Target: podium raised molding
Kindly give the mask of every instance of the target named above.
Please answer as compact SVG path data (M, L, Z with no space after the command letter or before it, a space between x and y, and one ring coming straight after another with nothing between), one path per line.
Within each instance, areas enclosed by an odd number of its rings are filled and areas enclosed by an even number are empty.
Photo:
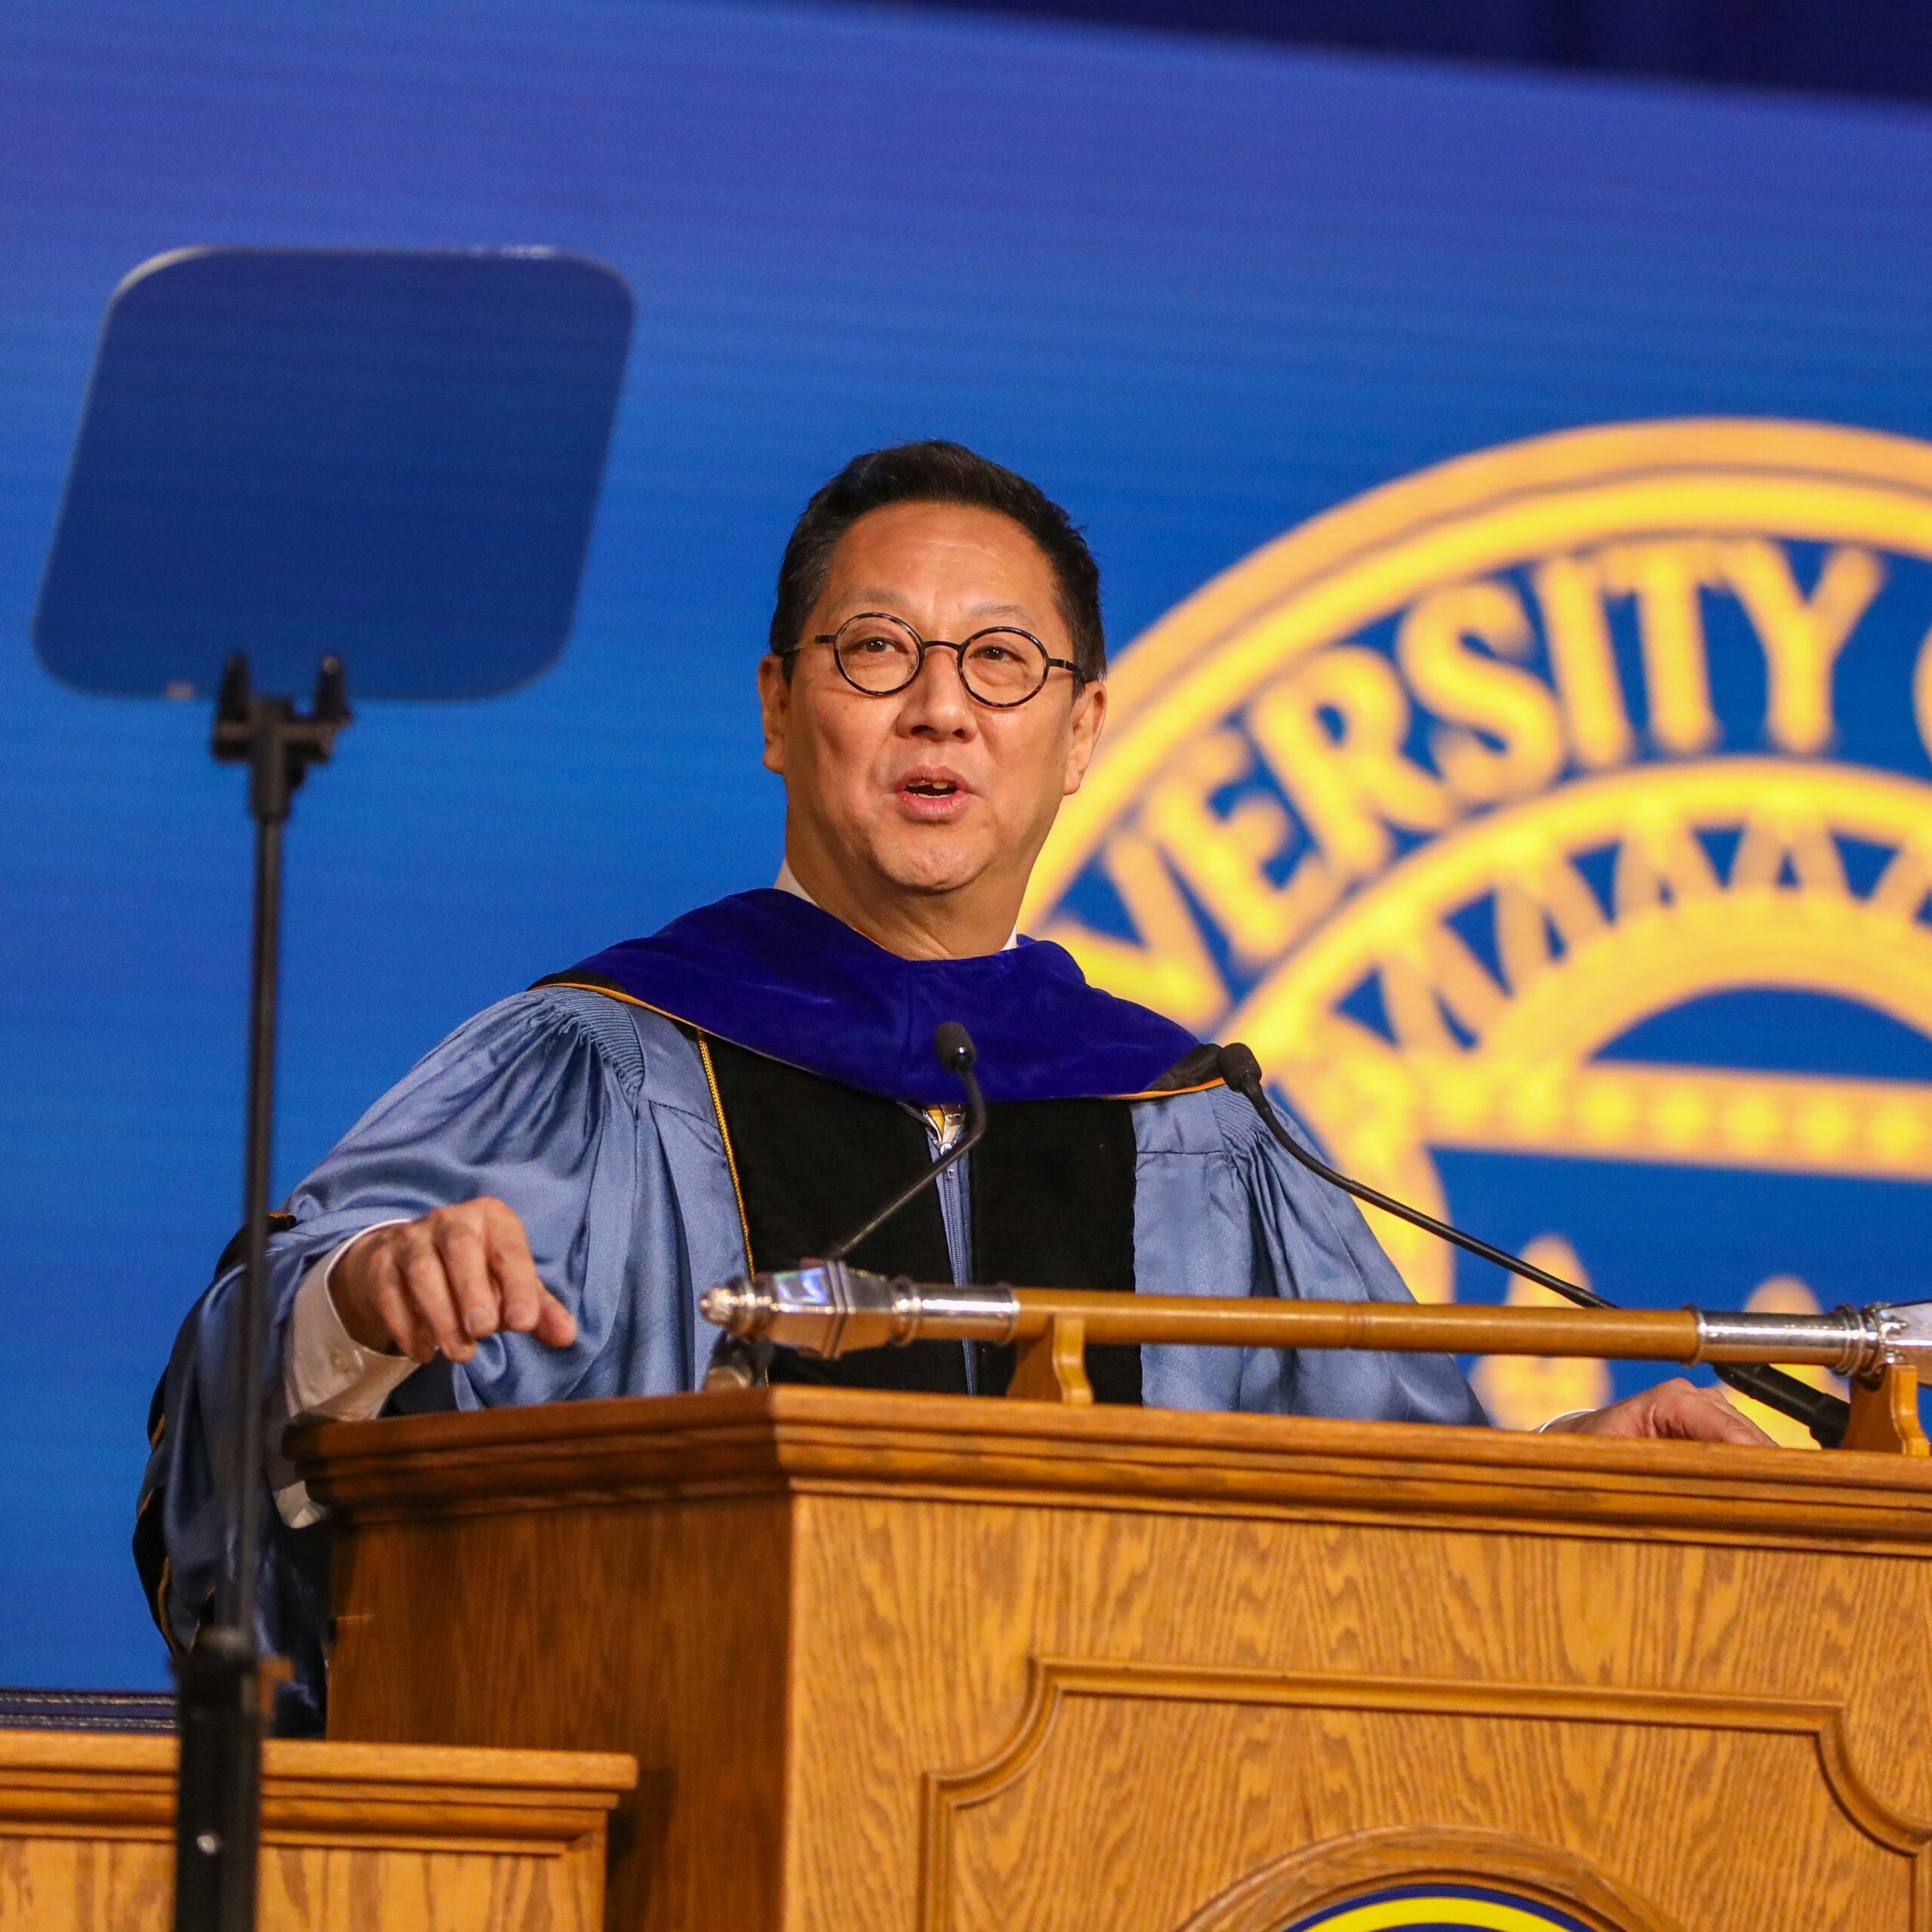
M403 1932L459 1925L466 1932L596 1932L603 1924L608 1815L635 1777L630 1760L617 1755L368 1746L312 1740L269 1740L266 1745L257 1922L263 1932ZM0 1729L0 1932L168 1932L173 1925L177 1740L158 1734Z
M1409 1880L1497 1886L1602 1932L1749 1932L1818 1924L1851 1932L1932 1932L1932 1465L1922 1459L897 1395L785 1387L323 1426L297 1444L303 1473L337 1521L330 1731L335 1739L622 1752L636 1758L639 1785L614 1819L608 1924L654 1932L934 1932L1026 1927L1027 1932L1278 1932L1326 1904Z

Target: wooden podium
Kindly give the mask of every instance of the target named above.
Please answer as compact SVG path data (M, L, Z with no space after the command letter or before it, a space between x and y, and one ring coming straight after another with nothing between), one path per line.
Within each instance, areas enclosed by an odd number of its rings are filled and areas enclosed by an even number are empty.
M1278 1932L1322 1903L1411 1878L1503 1884L1607 1932L1932 1931L1932 1465L1922 1460L850 1392L789 1387L324 1426L300 1448L306 1479L338 1512L333 1737L632 1753L640 1785L614 1822L608 1923L623 1931Z

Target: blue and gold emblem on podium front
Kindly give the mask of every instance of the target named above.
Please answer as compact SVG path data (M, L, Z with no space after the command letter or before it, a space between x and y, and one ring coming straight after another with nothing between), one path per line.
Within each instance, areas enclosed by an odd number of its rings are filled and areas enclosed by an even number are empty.
M1095 980L1214 1038L1247 1041L1283 1096L1346 1169L1635 1304L1784 1307L1924 1297L1932 1117L1932 446L1871 432L1770 420L1687 420L1569 432L1466 457L1376 491L1281 538L1210 583L1121 654L1105 744L1037 871L1025 928L1066 944ZM1524 1426L1611 1393L1604 1364L1494 1361L1478 1383L1497 1420ZM1460 1283L1452 1253L1401 1224L1377 1217L1376 1230L1420 1299L1451 1299ZM1501 1294L1491 1271L1462 1263L1463 1293Z
M1594 1927L1561 1909L1513 1890L1462 1884L1422 1884L1380 1888L1343 1903L1321 1908L1293 1920L1281 1932L1594 1932Z

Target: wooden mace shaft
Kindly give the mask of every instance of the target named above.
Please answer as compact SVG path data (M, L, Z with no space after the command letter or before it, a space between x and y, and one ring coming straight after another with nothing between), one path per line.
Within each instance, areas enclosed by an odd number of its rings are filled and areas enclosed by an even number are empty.
M1054 1289L1014 1291L1020 1312L1011 1337L1024 1341L1039 1337L1056 1320L1078 1320L1088 1343L1300 1348L1695 1361L1767 1359L1765 1345L1702 1344L1697 1316L1690 1310L1622 1310L1264 1300L1206 1301L1198 1298ZM1820 1335L1807 1343L1795 1333L1771 1358L1785 1362L1835 1364L1844 1352L1844 1336ZM986 1337L986 1318L933 1313L919 1321L921 1339L961 1340Z

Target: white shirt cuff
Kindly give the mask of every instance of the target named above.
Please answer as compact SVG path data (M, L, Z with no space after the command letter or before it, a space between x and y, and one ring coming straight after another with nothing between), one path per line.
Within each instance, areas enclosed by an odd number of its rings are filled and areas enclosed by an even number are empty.
M1539 1426L1536 1432L1546 1432L1556 1424L1579 1417L1593 1414L1593 1411L1588 1409L1577 1409L1564 1412L1551 1417Z
M291 1423L322 1420L355 1421L377 1417L393 1391L420 1367L412 1358L363 1348L343 1326L329 1291L334 1267L349 1246L377 1227L398 1224L400 1217L359 1230L310 1267L296 1294L287 1332L283 1381L285 1413ZM307 1527L325 1514L299 1481L275 1491L278 1512L291 1529Z

